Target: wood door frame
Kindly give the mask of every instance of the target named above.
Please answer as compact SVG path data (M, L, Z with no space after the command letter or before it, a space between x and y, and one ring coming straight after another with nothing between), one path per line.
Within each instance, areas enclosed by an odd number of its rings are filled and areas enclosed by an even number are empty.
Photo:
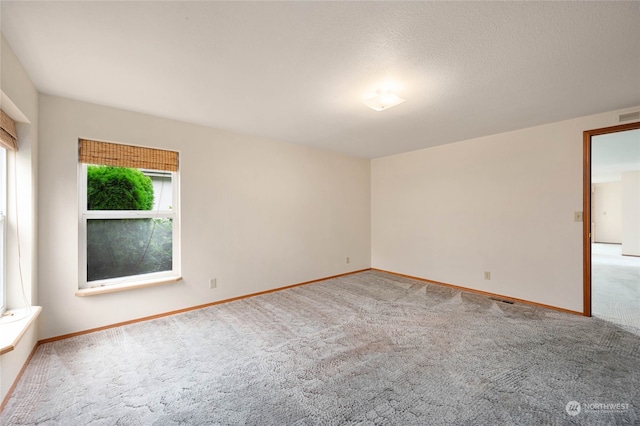
M640 122L631 123L609 127L583 131L583 305L583 315L591 317L591 277L591 210L591 188L592 184L591 179L591 141L593 136L619 132L631 130L640 129Z

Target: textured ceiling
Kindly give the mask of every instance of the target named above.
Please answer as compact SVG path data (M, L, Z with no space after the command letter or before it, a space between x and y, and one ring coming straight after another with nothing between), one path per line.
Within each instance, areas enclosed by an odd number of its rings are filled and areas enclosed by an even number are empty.
M1 30L38 88L42 92L275 139L321 147L363 157L373 158L640 104L640 2L165 2L77 1L17 2L1 1ZM369 109L360 101L383 84L391 85L407 102L381 113Z

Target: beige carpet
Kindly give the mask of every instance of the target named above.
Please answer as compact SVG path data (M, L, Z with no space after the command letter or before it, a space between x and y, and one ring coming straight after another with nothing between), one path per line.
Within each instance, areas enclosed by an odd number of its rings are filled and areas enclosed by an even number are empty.
M640 257L622 256L621 251L621 245L613 244L597 244L592 244L592 315L621 326L627 330L640 335Z
M640 337L602 320L561 313L528 306L498 302L485 297L374 272L365 272L190 312L77 337L40 346L0 418L0 425L11 425L395 425L640 425Z

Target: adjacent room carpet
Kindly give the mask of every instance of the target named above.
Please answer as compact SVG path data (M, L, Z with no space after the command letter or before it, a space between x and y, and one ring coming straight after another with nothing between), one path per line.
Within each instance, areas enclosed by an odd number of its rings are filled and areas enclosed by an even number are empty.
M640 337L603 320L492 300L486 297L377 272L369 271L163 318L40 345L0 418L1 425L41 424L46 425L334 425L489 425L640 424ZM582 407L578 413L572 400Z
M622 256L622 247L618 244L603 244L593 243L592 248L592 315L620 326L630 332L640 335L640 257Z

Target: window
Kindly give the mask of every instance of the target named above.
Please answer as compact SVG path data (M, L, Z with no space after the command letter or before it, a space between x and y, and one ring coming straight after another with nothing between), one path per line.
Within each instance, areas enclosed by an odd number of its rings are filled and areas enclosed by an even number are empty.
M178 172L178 153L171 151L84 140L80 140L80 250L81 256L80 289L119 285L146 284L153 281L179 277L179 221Z
M17 140L17 131L15 121L4 111L0 109L0 315L6 310L7 306L6 265L6 239L7 219L6 215L7 211L7 157L6 150L18 151Z
M6 149L0 146L0 316L6 309L7 292L6 289L6 258L5 254L6 240L6 196L7 192L6 177L7 164L6 159Z

